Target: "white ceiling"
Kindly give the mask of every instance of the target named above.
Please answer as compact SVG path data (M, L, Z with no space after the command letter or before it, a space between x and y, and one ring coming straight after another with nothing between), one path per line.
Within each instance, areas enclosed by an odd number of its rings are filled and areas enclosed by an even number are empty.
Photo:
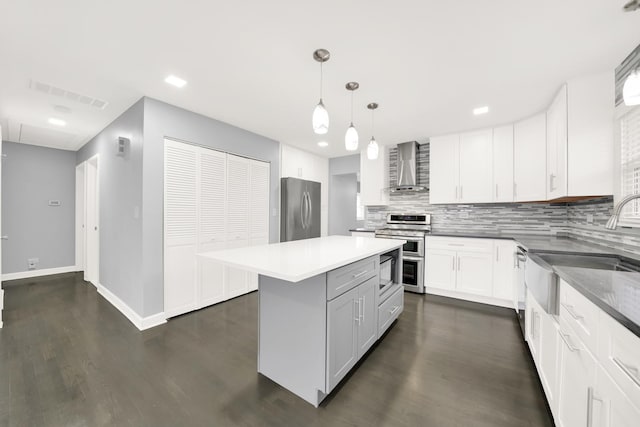
M6 139L76 150L144 94L290 144L331 157L346 155L343 140L349 117L349 96L343 84L354 79L362 85L355 95L355 122L363 149L371 134L371 116L365 105L375 100L380 106L376 113L376 139L383 144L425 139L429 136L510 122L543 109L563 81L575 76L614 68L640 41L640 12L623 13L624 0L453 1L403 0L392 2L353 0L310 2L297 0L245 1L57 0L0 1L0 90L0 118ZM318 148L311 127L311 114L319 96L319 64L312 59L312 51L321 47L331 51L331 59L325 66L325 101L331 120L327 149ZM34 80L108 103L104 110L28 88ZM170 73L189 81L183 89L175 89L162 81ZM56 128L46 122L50 116L67 120L67 127ZM489 105L489 115L473 117L472 107ZM59 113L52 108L60 104L73 110L69 113Z

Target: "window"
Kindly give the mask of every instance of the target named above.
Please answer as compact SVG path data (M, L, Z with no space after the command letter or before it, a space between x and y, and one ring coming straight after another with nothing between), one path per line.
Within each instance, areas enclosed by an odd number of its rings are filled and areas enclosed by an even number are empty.
M620 119L621 162L621 187L622 197L632 194L640 194L640 108L635 108L624 114ZM636 225L640 225L640 200L634 200L625 207L621 216L621 220Z

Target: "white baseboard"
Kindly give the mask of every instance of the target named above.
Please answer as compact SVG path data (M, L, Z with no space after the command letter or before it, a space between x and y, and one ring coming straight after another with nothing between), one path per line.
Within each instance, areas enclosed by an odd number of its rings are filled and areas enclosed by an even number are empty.
M99 283L97 286L98 293L100 294L117 309L141 331L147 329L166 323L164 312L161 312L144 318L139 315L118 297Z
M499 299L493 297L489 297L460 292L441 289L430 287L424 287L427 294L435 295L458 299L468 301L497 306L514 309L513 301Z
M56 274L66 273L73 272L77 271L75 266L67 266L65 267L59 267L55 268L31 270L22 272L10 273L4 274L0 277L2 281L15 280L20 279L37 277Z

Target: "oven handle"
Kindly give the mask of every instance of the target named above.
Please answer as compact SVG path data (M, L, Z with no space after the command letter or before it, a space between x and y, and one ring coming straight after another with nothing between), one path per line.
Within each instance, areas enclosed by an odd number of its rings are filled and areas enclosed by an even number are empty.
M424 262L424 258L423 257L419 257L405 256L403 255L402 259L404 260L420 262Z

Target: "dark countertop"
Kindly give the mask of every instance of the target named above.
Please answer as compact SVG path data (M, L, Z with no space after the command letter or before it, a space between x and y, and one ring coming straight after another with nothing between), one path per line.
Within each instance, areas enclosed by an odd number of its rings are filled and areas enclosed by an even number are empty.
M640 338L640 273L603 270L595 268L589 268L549 265L542 261L543 268L550 268L562 279ZM512 234L496 232L431 232L430 236L476 238L505 239L514 240L532 254L541 253L555 253L573 255L616 256L628 261L640 263L640 255L635 254L567 237L559 237L546 235Z
M375 232L376 230L377 229L369 228L353 228L348 230L351 232Z
M554 271L564 280L613 318L640 337L640 273L602 270L596 269L561 266L554 266Z

